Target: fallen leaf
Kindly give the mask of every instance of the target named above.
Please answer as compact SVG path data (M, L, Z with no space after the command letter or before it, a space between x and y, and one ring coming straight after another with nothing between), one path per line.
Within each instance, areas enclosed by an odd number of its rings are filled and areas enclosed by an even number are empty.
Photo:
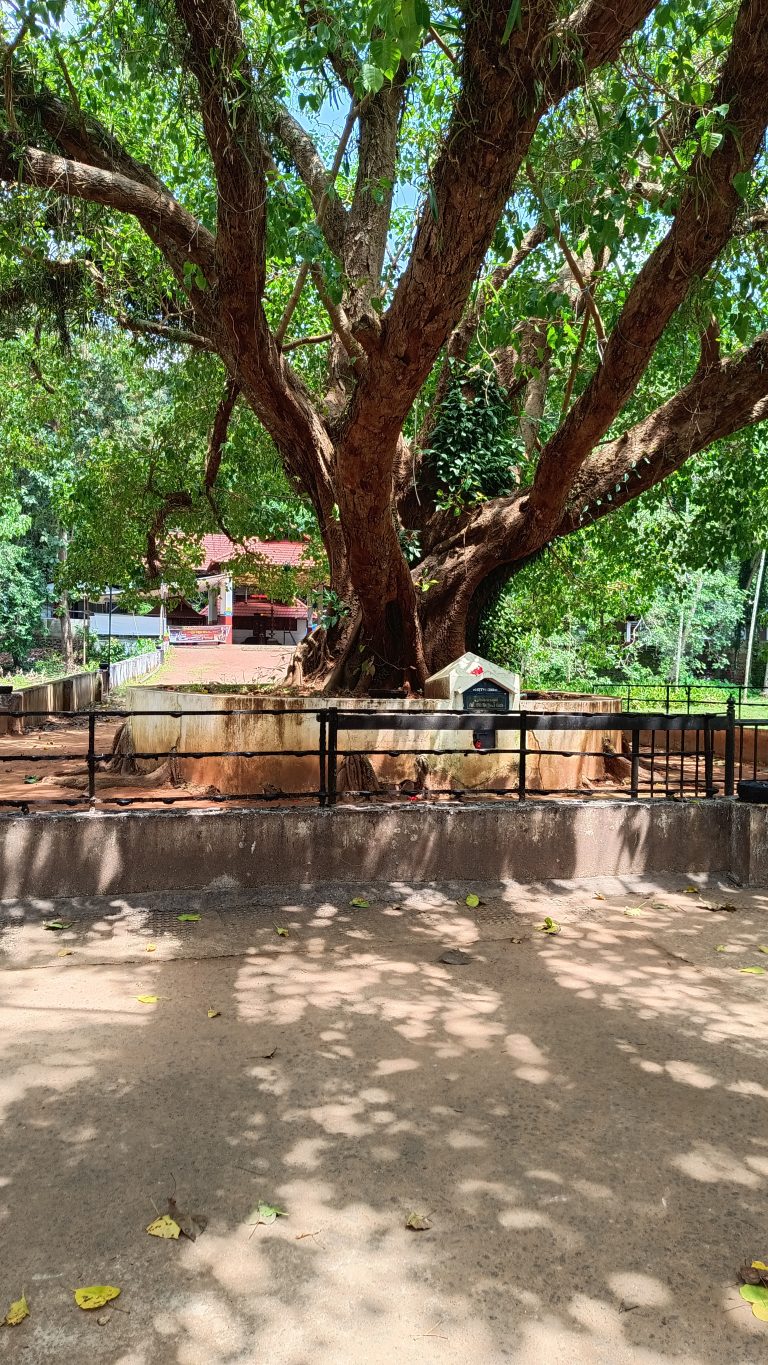
M695 895L693 894L698 894L698 888L694 886L689 886L684 889L684 894Z
M43 779L39 776L27 775L24 779L25 784L34 784L39 782Z
M717 905L712 905L702 903L701 902L697 908L715 913L724 912L732 913L738 911L738 906L730 903L725 903Z
M459 949L449 949L440 956L438 961L450 965L464 965L468 963L472 960L470 955Z
M5 1324L13 1326L18 1325L30 1314L29 1306L23 1291L19 1300L12 1302L4 1319Z
M146 994L137 996L136 998L139 1003L146 1004L153 1004L158 1003L159 997L155 995Z
M65 930L72 927L74 921L66 921L58 919L43 922L43 928L47 930L58 931Z
M57 951L57 957L63 957L68 955L72 955L73 950L68 948L63 948Z
M351 907L356 908L365 909L370 908L368 900L363 897L356 897L351 899L349 903Z
M406 1217L405 1227L410 1230L422 1231L430 1229L432 1225L428 1217L417 1212L412 1212Z
M470 908L477 908L480 904L480 898L474 893L469 893L465 899L465 904Z
M197 913L183 913L176 917L179 922L197 922L201 920L201 915Z
M595 893L594 898L601 901L605 901L606 897L600 893Z
M286 927L279 926L275 925L275 931L278 936L286 938L290 936L289 931Z
M145 952L155 952L157 948L157 944L151 943L146 945Z
M207 1011L207 1016L210 1020L219 1017L220 1017L221 1012L217 1009L209 1007Z
M768 1288L760 1285L743 1284L740 1288L740 1294L743 1299L751 1304L753 1315L762 1321L768 1322Z
M768 954L768 945L759 945L757 951L761 953Z
M752 1269L759 1270L759 1271L768 1272L768 1264L767 1264L761 1260L753 1260L750 1264Z
M181 1231L179 1225L173 1218L166 1214L157 1218L147 1226L146 1231L149 1235L160 1238L167 1239L178 1239Z
M287 1211L265 1202L260 1202L251 1212L246 1220L249 1225L257 1225L261 1224L270 1225L275 1222L278 1217L287 1217Z
M526 940L521 937L510 937L510 942L514 944L521 944Z
M95 1285L74 1290L74 1298L79 1307L84 1310L91 1310L99 1308L118 1297L121 1292L120 1288L112 1286L103 1286Z
M623 915L630 917L642 917L644 913L643 909L639 907L625 907L623 911Z
M720 944L715 946L715 952L723 952L727 951L727 944Z
M740 973L745 974L765 974L766 970L765 968L758 966L747 966L739 969Z
M112 1314L105 1314L97 1318L97 1324L101 1326L108 1325L112 1318Z
M542 922L534 927L545 934L554 935L561 933L561 926L548 915Z

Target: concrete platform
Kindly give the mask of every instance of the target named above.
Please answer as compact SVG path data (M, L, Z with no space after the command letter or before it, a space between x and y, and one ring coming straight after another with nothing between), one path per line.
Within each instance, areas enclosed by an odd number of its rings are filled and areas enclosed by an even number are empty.
M294 888L334 880L353 886L362 879L392 881L406 874L419 883L466 877L522 882L606 875L708 874L731 873L745 884L768 885L768 807L743 805L732 800L638 803L622 801L518 801L447 805L424 802L359 806L189 809L0 816L0 897L128 894L167 890Z
M207 1365L474 1362L490 1365L758 1365L766 1359L768 1332L738 1296L735 1271L745 1256L766 1257L768 976L741 975L739 967L768 963L768 895L699 879L691 895L680 879L414 887L405 871L396 885L358 886L371 908L353 910L349 886L323 885L310 897L290 892L188 892L64 901L9 901L2 908L2 1160L0 1309L26 1290L32 1316L17 1328L0 1328L0 1361L61 1365ZM196 1242L154 1240L144 1230L174 1190L180 1208L208 1215L208 1228ZM72 1289L93 1282L122 1288L114 1310L84 1314L74 1303ZM246 1221L260 1199L288 1211L270 1227ZM459 945L471 956L461 967L439 963L443 950ZM405 1230L412 1211L430 1215L429 1231ZM550 938L534 928L548 914L563 926ZM73 923L58 933L41 927L53 915ZM470 888L485 902L472 911L463 902Z

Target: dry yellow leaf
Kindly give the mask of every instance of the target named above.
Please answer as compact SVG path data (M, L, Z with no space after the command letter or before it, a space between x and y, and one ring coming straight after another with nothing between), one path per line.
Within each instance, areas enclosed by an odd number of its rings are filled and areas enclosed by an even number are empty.
M62 957L72 955L73 949L63 948L57 951L57 957Z
M219 1017L221 1012L217 1009L209 1007L207 1011L207 1018L211 1019Z
M135 997L139 1003L146 1004L153 1004L158 1003L159 997L155 995L146 994Z
M145 952L156 952L157 945L153 943L149 943L146 947Z
M766 1272L768 1272L768 1264L767 1264L761 1260L753 1260L751 1263L751 1267L754 1269Z
M20 1299L12 1303L6 1315L4 1320L7 1325L19 1325L29 1314L29 1307L23 1290Z
M178 1239L181 1231L180 1226L168 1215L164 1215L159 1217L147 1226L146 1231L149 1235L161 1238L174 1239Z
M94 1285L74 1290L75 1303L84 1310L91 1310L99 1308L119 1296L121 1292L119 1287Z

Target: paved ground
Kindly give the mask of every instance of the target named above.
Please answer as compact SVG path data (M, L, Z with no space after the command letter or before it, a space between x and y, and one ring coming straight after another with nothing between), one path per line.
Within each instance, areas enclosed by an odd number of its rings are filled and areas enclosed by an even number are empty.
M172 646L161 668L146 677L146 686L163 685L214 683L227 683L244 684L253 682L263 684L281 681L284 677L293 652L293 647L278 646L216 645Z
M765 1194L768 1183L768 975L740 975L739 967L768 964L768 896L732 889L608 882L535 888L474 888L486 903L471 911L462 888L360 887L371 908L352 909L348 893L325 887L314 898L212 894L5 906L0 937L7 963L2 983L1 1309L26 1289L32 1316L20 1326L0 1329L0 1361L202 1365L345 1365L349 1362L513 1362L517 1365L754 1365L768 1360L768 1332L736 1294L736 1269L746 1256L768 1258ZM208 1229L195 1241L159 1241L143 1231L175 1190L179 1208L208 1215ZM73 1303L72 1289L94 1283L119 1285L118 1311L85 1314ZM270 1227L246 1221L261 1199L288 1211ZM465 965L440 964L443 949L458 945L470 954ZM563 926L550 938L533 927L548 913ZM407 1231L411 1211L430 1216L430 1231ZM73 924L59 933L41 927L54 914Z

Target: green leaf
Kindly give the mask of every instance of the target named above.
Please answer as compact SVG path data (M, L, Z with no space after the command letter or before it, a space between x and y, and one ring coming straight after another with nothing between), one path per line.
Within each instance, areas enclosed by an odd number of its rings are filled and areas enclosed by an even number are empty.
M200 921L201 917L200 913L183 913L176 916L178 922L196 922Z
M247 1224L255 1226L261 1224L270 1225L274 1223L278 1217L287 1217L287 1211L284 1210L267 1202L262 1201L251 1211L246 1220Z
M742 1298L749 1303L762 1303L768 1305L768 1288L759 1285L742 1284L739 1291Z
M739 969L740 973L745 974L751 974L758 975L765 974L766 970L765 968L758 966L747 966Z
M512 0L508 14L501 42L504 46L509 40L513 31L520 26L521 18L521 0Z
M363 62L361 69L361 80L364 91L368 93L377 93L383 86L385 78L384 72L377 66L369 62Z
M743 198L747 195L751 180L750 172L737 172L732 179L733 186L739 196Z
M43 928L47 930L60 931L71 928L74 922L72 921L66 921L59 919L54 919L43 923Z
M542 923L535 926L537 930L549 935L555 935L561 933L561 926L552 917L547 916Z
M350 900L350 907L358 909L365 909L369 908L369 901L363 897L356 897Z
M372 39L370 46L370 52L373 65L384 73L390 80L394 75L400 60L400 50L391 35Z
M477 908L480 904L480 899L478 895L474 893L469 893L465 899L465 904L470 908Z

